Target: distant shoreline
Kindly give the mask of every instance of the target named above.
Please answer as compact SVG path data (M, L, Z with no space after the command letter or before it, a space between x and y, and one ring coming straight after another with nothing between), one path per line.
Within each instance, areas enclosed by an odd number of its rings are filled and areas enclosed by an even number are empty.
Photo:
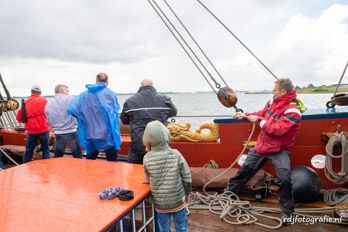
M334 86L328 86L326 87L320 87L300 88L296 89L298 94L319 94L330 93L334 93L336 89L336 87ZM340 87L338 90L338 92L348 92L348 87Z
M327 94L334 93L336 88L336 86L324 86L319 87L305 87L301 88L297 87L296 90L298 94ZM237 89L236 94L272 94L272 91L268 90L252 91L238 91ZM215 93L211 91L198 91L196 92L161 92L159 93L166 94L194 94L211 93ZM338 92L348 92L348 86L339 87ZM117 95L132 95L136 93L134 93L117 93ZM27 98L30 96L13 96L13 98L17 98L18 99L23 98ZM54 97L54 95L44 95L44 97Z

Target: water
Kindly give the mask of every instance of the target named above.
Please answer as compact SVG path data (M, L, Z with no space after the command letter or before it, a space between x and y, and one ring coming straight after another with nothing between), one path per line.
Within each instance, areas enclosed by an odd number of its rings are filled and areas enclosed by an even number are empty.
M214 93L179 93L177 94L168 94L178 109L178 117L175 117L176 122L181 123L191 123L193 128L195 128L204 122L211 121L215 118L224 117L222 118L231 117L235 112L234 108L225 108L218 100ZM272 98L273 94L247 94L239 93L237 106L247 112L253 112L262 109L268 101ZM299 94L298 96L304 103L308 109L315 109L326 108L326 102L331 99L332 94ZM121 107L127 98L128 98L132 95L120 95L119 100ZM189 116L187 117L180 117L182 116Z
M226 108L219 102L215 94L211 92L206 92L202 93L186 93L168 94L178 109L178 117L174 117L175 121L179 123L191 123L193 129L205 122L213 121L214 118L225 118L232 117L235 112L234 108ZM239 93L237 106L247 112L253 112L262 109L268 101L272 98L273 94L247 94ZM304 103L307 109L317 109L326 108L326 102L331 99L332 94L299 94L298 96ZM118 95L119 102L122 108L123 104L131 95Z

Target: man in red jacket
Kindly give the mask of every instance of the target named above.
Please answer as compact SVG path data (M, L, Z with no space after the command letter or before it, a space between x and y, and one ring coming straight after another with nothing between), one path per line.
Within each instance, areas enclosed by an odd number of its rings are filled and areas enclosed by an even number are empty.
M29 162L32 160L33 154L37 140L39 140L41 145L43 159L49 159L49 128L44 110L47 103L47 100L43 97L41 97L41 90L39 86L33 86L31 89L31 96L24 102L25 110L21 108L19 110L16 117L17 121L24 123L27 133L26 150L23 159L23 163ZM25 115L23 118L24 111Z
M294 201L290 176L291 172L290 167L290 159L289 155L294 142L295 136L299 128L300 124L301 115L296 98L296 94L294 87L289 79L280 79L275 82L273 91L274 97L266 105L263 109L257 112L249 113L236 113L234 118L239 119L243 118L260 125L261 131L259 135L254 149L250 149L246 160L236 175L228 183L226 190L238 194L244 186L264 164L269 158L275 167L279 186L278 194L283 214L282 215L283 218L289 218L294 210Z

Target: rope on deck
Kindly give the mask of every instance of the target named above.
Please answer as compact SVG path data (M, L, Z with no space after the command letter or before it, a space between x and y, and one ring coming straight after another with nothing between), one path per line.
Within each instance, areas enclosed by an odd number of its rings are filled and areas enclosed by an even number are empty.
M332 189L325 191L324 196L324 202L328 205L332 206L341 205L348 205L348 189L340 188L336 189Z
M249 201L244 201L240 200L238 196L232 192L225 191L227 192L220 194L215 193L214 195L205 195L198 192L192 193L190 195L189 204L190 204L189 208L193 208L192 205L199 204L203 203L203 204L207 205L210 212L217 215L220 215L220 219L222 219L226 222L233 225L246 225L253 224L269 229L277 229L282 227L282 220L278 217L268 215L264 214L264 211L258 209L252 206ZM278 223L274 225L258 222L260 217L268 218Z

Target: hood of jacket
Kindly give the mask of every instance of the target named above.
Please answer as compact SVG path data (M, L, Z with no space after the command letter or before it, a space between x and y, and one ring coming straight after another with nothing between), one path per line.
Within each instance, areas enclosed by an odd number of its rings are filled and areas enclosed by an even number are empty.
M294 100L294 98L295 100L297 96L296 91L292 91L290 92L289 92L277 98L274 98L273 102L285 102L283 103L287 104Z
M143 142L146 147L151 150L156 149L167 147L170 140L170 135L169 131L161 122L156 120L149 123L147 125L144 132L143 138Z
M88 84L84 87L86 87L88 91L93 93L98 92L103 89L106 88L106 84L104 83L99 82L95 84Z

